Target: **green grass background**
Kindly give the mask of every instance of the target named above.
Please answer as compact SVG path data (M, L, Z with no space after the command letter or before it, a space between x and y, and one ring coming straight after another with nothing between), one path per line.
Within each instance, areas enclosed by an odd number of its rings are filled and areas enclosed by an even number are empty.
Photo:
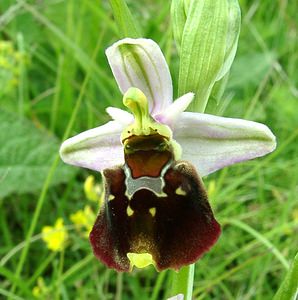
M289 0L240 0L242 12L242 27L238 50L224 98L219 107L210 101L207 111L215 114L249 119L267 124L277 137L277 150L268 156L227 168L213 174L203 180L210 191L210 201L216 216L223 228L223 233L215 247L196 264L193 299L244 299L268 300L272 299L297 251L298 245L297 159L298 147L297 81L298 77L297 2ZM118 33L108 1L92 0L52 0L28 1L0 0L0 40L11 41L16 49L26 58L17 65L17 83L7 91L0 91L0 107L16 118L26 118L50 140L56 137L61 141L67 130L71 136L104 123L109 119L104 109L110 105L122 107L121 97L103 51L120 37ZM1 157L0 181L9 185L10 193L0 198L0 299L34 299L32 291L39 277L43 278L46 288L40 299L165 299L170 296L171 271L158 273L151 267L128 274L118 274L104 266L93 257L88 241L76 235L68 216L88 204L83 191L84 180L91 172L86 170L67 167L67 182L53 185L48 189L49 179L55 178L55 169L47 163L46 174L39 183L28 186L23 193L19 188L22 177L5 183L6 171L17 167L23 170L21 163L17 166L4 164L6 157ZM170 23L170 2L159 0L131 1L127 3L141 27L144 37L152 38L160 44L170 66L176 93L177 87L179 59L173 41ZM70 241L64 253L55 253L48 250L39 235L43 226L53 224L58 217L62 217L69 226ZM1 145L0 156L10 137L20 136L20 131L9 129L13 122L6 124L1 117L1 131L6 125L7 141ZM24 142L16 145L26 153L29 148ZM31 230L33 235L27 246L24 242ZM43 151L43 159L57 154Z

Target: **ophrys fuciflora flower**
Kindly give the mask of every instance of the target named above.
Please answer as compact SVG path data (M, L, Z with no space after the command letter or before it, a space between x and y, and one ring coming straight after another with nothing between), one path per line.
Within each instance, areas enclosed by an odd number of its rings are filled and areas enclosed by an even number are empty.
M130 271L134 265L142 267L152 263L158 271L169 268L177 270L183 266L194 262L216 242L220 233L220 227L212 213L201 178L225 166L264 155L274 150L276 144L274 135L265 125L255 122L184 111L195 96L190 92L173 102L171 76L164 57L158 45L150 39L124 39L111 46L106 52L111 68L123 95L123 103L133 114L117 108L108 108L107 111L114 120L69 139L62 144L60 152L62 159L67 163L102 172L105 185L105 199L90 235L90 239L95 255L106 265L119 271Z

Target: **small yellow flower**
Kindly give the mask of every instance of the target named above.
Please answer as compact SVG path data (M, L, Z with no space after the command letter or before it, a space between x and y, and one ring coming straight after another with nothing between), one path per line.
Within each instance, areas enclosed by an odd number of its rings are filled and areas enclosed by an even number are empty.
M78 230L82 229L83 227L86 231L84 232L84 236L88 237L91 230L96 217L94 213L89 205L84 206L84 210L79 210L73 214L70 215L70 219L76 226Z
M41 296L41 292L40 287L36 286L32 289L32 293L34 297L39 298Z
M19 81L20 71L22 67L26 62L26 56L25 54L14 49L13 44L9 41L0 41L0 97L5 94L10 92L14 90Z
M33 287L32 292L33 296L38 299L44 299L44 295L48 292L48 288L46 286L43 278L41 277L40 276L37 280L37 285Z
M66 229L63 223L63 219L59 217L56 221L54 226L44 226L42 229L42 238L47 245L48 248L53 251L62 251L65 247L66 242L68 238L68 234Z
M85 194L87 199L94 202L97 202L101 200L102 189L100 185L95 183L95 179L94 176L91 175L87 177L84 183L84 188Z
M2 40L1 42L0 40L0 52L7 53L13 53L14 49L13 51L13 46L11 42L10 41L6 41Z
M9 63L9 62L5 57L1 56L0 57L0 67L5 69L9 69L11 66Z

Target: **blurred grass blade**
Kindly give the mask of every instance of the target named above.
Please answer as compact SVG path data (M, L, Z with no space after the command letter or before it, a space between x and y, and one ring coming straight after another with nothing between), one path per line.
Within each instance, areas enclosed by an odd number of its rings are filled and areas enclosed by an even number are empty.
M273 300L297 300L298 298L298 252L295 257L292 265L288 273L287 273L286 277L275 296L274 296Z
M15 276L14 272L13 272L6 268L2 266L0 266L0 273L3 281L6 280L7 280L11 283L15 283L22 291L28 297L32 296L31 293L31 292L28 286L28 283Z
M7 25L8 24L15 18L21 8L21 4L19 3L15 3L17 4L12 4L7 10L3 12L1 7L0 24L0 30L3 30Z
M289 268L289 264L285 257L283 255L267 238L262 234L258 232L254 229L248 225L238 220L234 219L230 218L232 219L226 220L226 222L239 228L249 233L250 234L262 243L281 263L284 267L284 268L288 270Z
M92 60L79 46L58 27L36 9L33 5L29 5L29 4L23 1L19 0L18 3L20 3L25 10L29 12L32 16L42 24L56 36L66 47L72 51L73 55L76 60L82 67L88 73L90 68L91 72L91 76L94 81L99 87L101 92L107 99L111 97L111 94L109 88L114 88L113 84L108 78L106 72L95 63Z
M158 298L158 296L162 286L164 285L164 282L168 273L167 271L164 271L159 273L156 281L155 282L154 289L153 287L152 294L150 300L157 300Z
M40 216L42 208L43 207L48 190L51 183L54 179L54 175L58 166L60 159L59 155L60 154L56 153L50 169L47 174L47 176L43 184L42 190L36 204L35 210L33 214L31 223L26 236L25 245L22 251L17 267L16 272L16 276L20 277L28 254L30 245L30 241L36 228L37 222ZM74 107L63 136L63 140L67 139L70 134L77 116L86 91L87 85L89 82L92 69L90 68L87 73L83 81L76 103ZM92 56L92 60L94 64L94 62L99 50L100 42L99 38ZM17 285L13 285L10 291L14 292Z
M18 73L19 71L18 95L19 109L18 108L19 116L24 116L25 110L25 104L28 100L27 93L27 76L25 59L25 47L24 38L21 32L17 34L17 41L19 54L24 58L20 61L19 68Z
M187 13L184 0L173 0L172 2L171 9L171 13L172 23L174 24L173 29L173 33L176 43L179 53L182 39L183 32L185 23L186 23L186 17Z
M0 289L0 295L6 296L8 298L1 298L3 299L18 300L25 300L25 298L22 298L13 293L7 291L1 288Z
M125 1L126 0L110 0L110 4L112 8L114 17L118 27L119 33L121 38L129 37L132 38L137 38L141 37L141 34L139 30L139 26L136 22L136 21L133 17Z

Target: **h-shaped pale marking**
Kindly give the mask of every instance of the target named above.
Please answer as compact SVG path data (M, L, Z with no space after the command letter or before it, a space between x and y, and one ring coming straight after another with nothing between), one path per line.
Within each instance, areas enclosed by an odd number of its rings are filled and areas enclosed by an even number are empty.
M170 167L172 163L171 159L164 167L159 177L154 177L144 176L134 179L131 175L131 171L128 165L126 163L124 166L124 170L126 177L125 181L126 189L125 195L127 196L130 201L132 197L138 190L145 189L146 189L154 193L156 196L160 197L164 197L168 196L162 191L165 186L164 176L167 171Z

